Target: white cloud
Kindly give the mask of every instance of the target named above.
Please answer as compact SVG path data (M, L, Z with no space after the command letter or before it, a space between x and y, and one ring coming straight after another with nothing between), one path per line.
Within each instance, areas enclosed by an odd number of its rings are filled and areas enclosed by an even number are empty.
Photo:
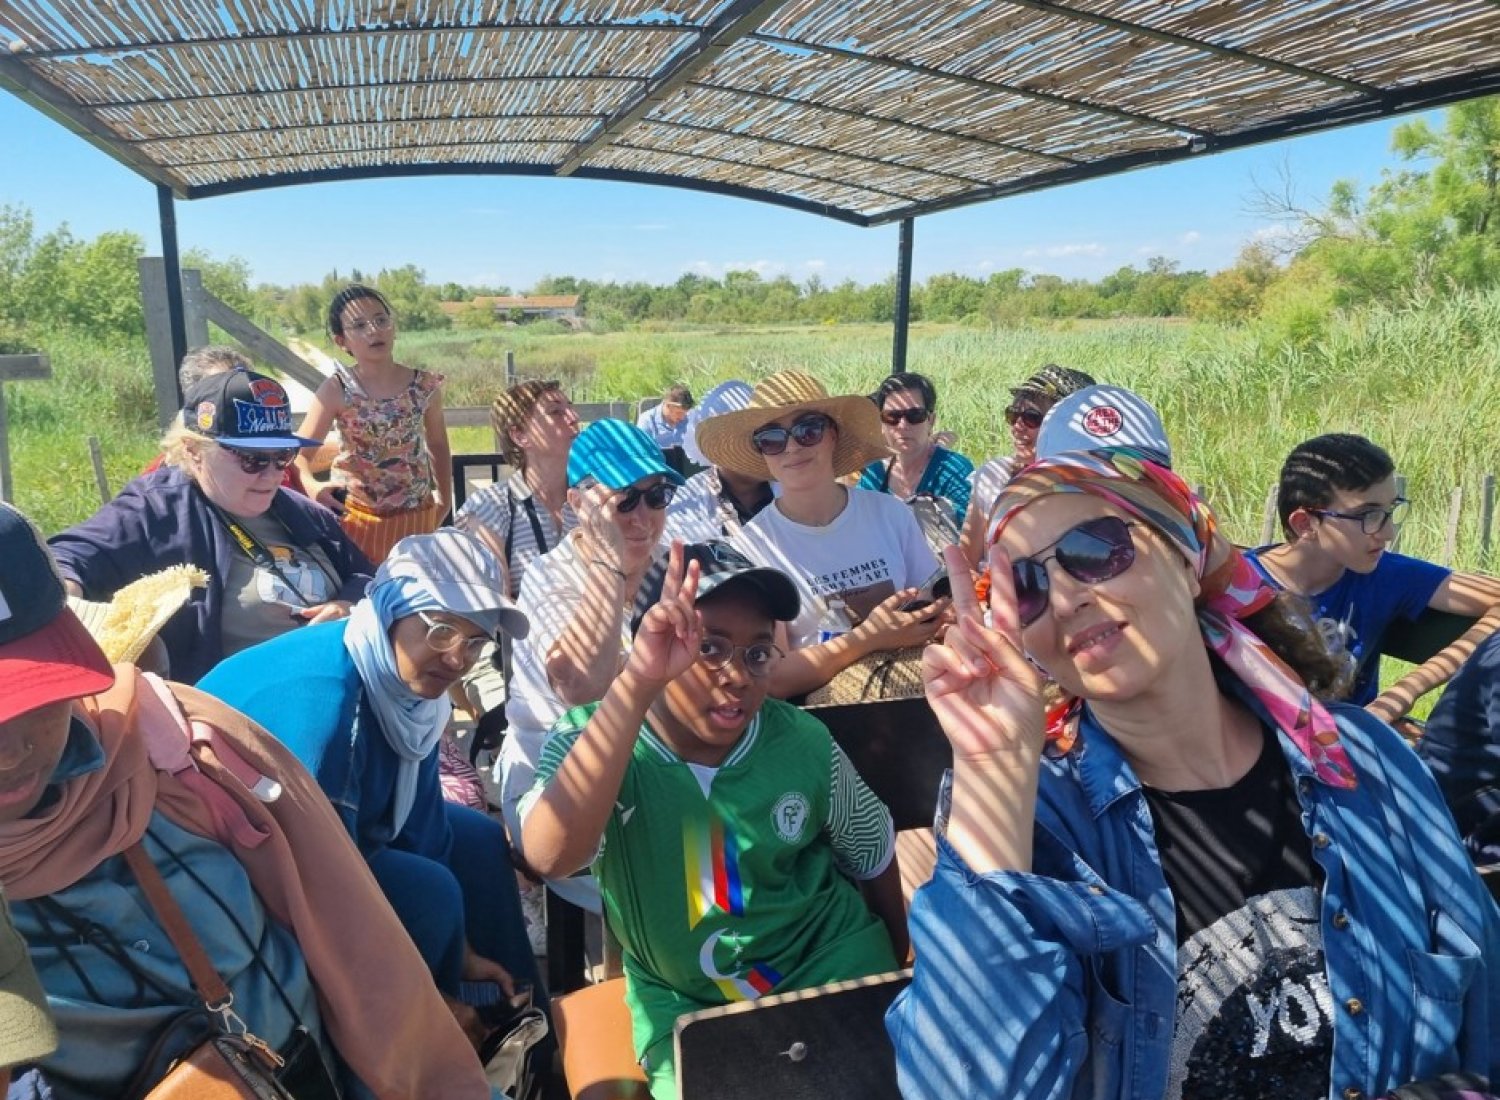
M983 272L988 272L993 270L996 265L994 261L990 260L982 260L975 265L976 270Z
M1060 244L1029 247L1023 251L1022 256L1029 257L1064 258L1079 256L1101 257L1109 251L1101 242L1071 242Z
M811 272L821 272L827 268L827 261L820 259L811 259L803 262L801 266L804 270Z
M1185 246L1190 246L1199 242L1202 238L1202 234L1196 230L1191 230L1181 235L1178 244Z
M717 262L706 260L696 260L684 266L683 271L707 277L721 278L729 271L752 271L764 278L777 276L786 273L786 265L780 261L765 259L750 261L739 260L735 261Z

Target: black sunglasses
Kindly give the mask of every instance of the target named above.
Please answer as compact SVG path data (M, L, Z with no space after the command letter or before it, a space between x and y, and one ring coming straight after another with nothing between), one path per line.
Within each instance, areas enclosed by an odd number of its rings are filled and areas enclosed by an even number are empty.
M904 420L909 424L914 426L927 422L932 415L929 409L918 407L885 411L881 411L881 419L884 424L894 427Z
M818 446L833 421L819 413L800 418L789 428L778 425L768 425L758 429L751 435L751 443L756 452L764 456L780 455L786 450L789 440L795 440L800 447L809 448Z
M644 500L648 508L659 511L669 506L676 492L676 486L669 482L663 481L645 488L632 487L622 492L616 503L616 510L621 513L631 513Z
M1012 405L1005 410L1005 419L1009 425L1014 426L1018 421L1024 423L1029 429L1039 429L1046 414L1034 408Z
M273 466L277 471L283 471L292 464L298 453L296 449L287 449L264 451L252 451L239 449L225 444L218 444L222 449L235 457L243 471L250 475L256 475Z
M1036 621L1048 608L1050 587L1046 564L1054 559L1073 579L1085 584L1098 584L1118 576L1130 568L1137 553L1129 530L1134 525L1114 516L1104 516L1075 525L1048 547L1052 552L1045 557L1033 556L1012 561L1012 570L1020 622L1024 626Z

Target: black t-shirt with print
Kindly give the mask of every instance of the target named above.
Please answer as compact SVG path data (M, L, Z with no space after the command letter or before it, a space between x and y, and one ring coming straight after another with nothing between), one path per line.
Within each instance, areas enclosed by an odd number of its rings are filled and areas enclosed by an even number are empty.
M1313 1100L1327 1096L1332 1052L1332 1004L1326 980L1319 915L1320 872L1312 858L1292 777L1274 734L1267 729L1263 749L1253 768L1230 789L1171 793L1145 788L1164 872L1175 901L1178 948L1178 991L1173 1054L1166 1100L1214 1097L1218 1100Z

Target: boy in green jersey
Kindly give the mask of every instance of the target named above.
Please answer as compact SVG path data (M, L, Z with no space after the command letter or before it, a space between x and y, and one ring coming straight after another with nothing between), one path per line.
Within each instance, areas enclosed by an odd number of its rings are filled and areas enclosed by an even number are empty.
M908 940L889 811L870 792L822 724L795 706L766 698L767 677L781 653L774 643L775 624L796 618L800 604L795 584L780 571L757 567L724 542L673 546L661 599L643 616L624 668L600 703L574 708L554 726L542 754L536 783L521 804L525 850L533 867L551 879L591 866L600 884L606 918L622 945L635 1046L657 1100L676 1097L672 1036L677 1016L710 1006L890 971L906 960Z

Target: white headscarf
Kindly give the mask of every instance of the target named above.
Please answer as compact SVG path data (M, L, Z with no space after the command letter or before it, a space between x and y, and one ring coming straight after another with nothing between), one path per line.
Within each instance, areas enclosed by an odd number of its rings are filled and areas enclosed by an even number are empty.
M710 390L688 414L683 437L683 451L688 459L698 466L712 466L711 462L699 449L696 437L698 427L704 420L726 413L748 408L752 392L751 386L743 381L733 380L721 383Z

